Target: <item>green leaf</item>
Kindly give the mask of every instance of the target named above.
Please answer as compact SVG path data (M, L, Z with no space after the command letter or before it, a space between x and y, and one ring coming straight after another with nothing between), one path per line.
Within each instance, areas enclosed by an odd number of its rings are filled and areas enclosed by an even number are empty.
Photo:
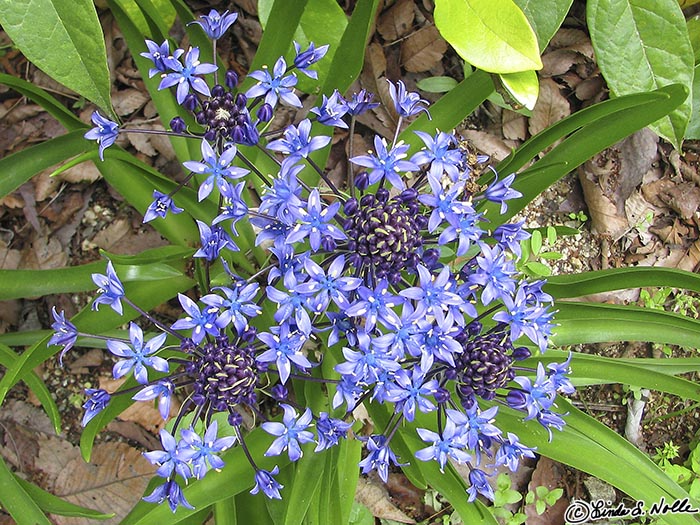
M437 76L435 77L429 77L418 81L416 85L422 91L433 93L445 93L457 86L458 82L454 78L445 76Z
M435 4L435 24L442 35L465 61L482 70L495 73L512 73L542 68L536 35L522 11L512 0L437 0Z
M61 420L59 412L55 402L48 389L39 375L33 371L24 377L24 381L40 402L53 425L57 435L61 432ZM18 357L12 349L5 345L0 344L0 365L6 368L10 368L16 361Z
M111 83L109 74L103 33L92 0L0 0L0 24L24 55L33 63L57 81L93 102L110 115L114 115L111 107L110 96Z
M0 160L0 199L19 187L37 173L71 157L84 152L92 146L83 137L85 131L74 131L64 135L59 136L37 145L19 151Z
M700 292L700 274L675 269L656 267L628 267L586 272L575 274L564 274L550 277L545 287L546 292L559 299L578 297L586 295L623 289L647 287L653 286L679 288Z
M106 514L95 510L80 506L64 500L17 476L15 476L16 481L43 511L48 513L74 517L82 517L97 520L103 520L112 518L115 514Z
M685 135L685 138L690 139L700 139L700 63L694 67L694 74L692 88L692 112Z
M571 303L562 301L555 303L558 310L556 317L557 326L552 341L558 345L621 341L641 341L674 344L682 346L695 347L700 339L700 321L676 314L626 305L613 305L593 303Z
M326 465L326 455L330 452L326 450L322 453L314 453L312 447L304 447L306 452L303 459L297 463L293 480L288 488L289 492L285 496L284 501L286 509L283 522L286 525L301 525L312 501L318 492Z
M684 16L676 0L592 0L587 3L587 21L598 64L611 91L615 96L648 91L674 83L683 85L690 91L692 87L694 59ZM679 149L691 114L692 102L689 97L684 103L667 116L651 125L652 129Z
M69 132L88 127L81 120L68 110L65 106L44 90L22 79L2 73L0 73L0 84L3 84L13 89L40 105L63 125Z
M506 73L498 75L502 87L507 93L507 95L520 105L530 110L534 109L539 93L539 83L537 75L533 70L513 73ZM505 101L508 98L504 97Z
M693 49L694 55L694 62L696 65L700 64L700 18L696 17L687 20L687 28L690 41Z
M543 52L549 42L561 25L569 11L574 0L514 0L528 19L537 37L540 52Z
M24 489L9 469L0 455L0 504L16 521L16 523L30 523L34 525L51 525L51 523L41 510L37 504L32 498Z

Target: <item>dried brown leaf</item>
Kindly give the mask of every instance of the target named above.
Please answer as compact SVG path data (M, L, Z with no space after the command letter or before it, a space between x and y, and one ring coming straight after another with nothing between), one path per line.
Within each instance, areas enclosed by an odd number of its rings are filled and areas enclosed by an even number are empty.
M540 90L538 99L531 116L529 120L529 131L531 135L535 135L546 128L570 114L571 110L569 103L561 93L558 84L552 80L546 78L540 80Z
M117 219L95 235L91 242L98 247L113 253L129 255L137 254L146 249L164 245L167 244L157 232L150 227L146 227L135 229L129 220L125 219Z
M502 113L502 128L503 134L506 139L513 140L524 141L527 136L527 118L523 115L511 110L504 110Z
M550 77L560 75L562 75L570 70L574 65L586 59L575 51L568 49L558 49L542 55L543 68L539 72L540 77Z
M659 196L661 199L682 218L687 220L692 218L700 205L700 188L691 182L685 182L672 186Z
M95 165L91 162L84 162L74 166L73 166L62 172L55 177L59 180L72 183L93 182L101 178L101 174Z
M380 481L371 478L359 477L355 496L355 500L367 507L371 511L372 515L381 519L393 520L402 523L412 524L416 522L404 513L392 503L386 490Z
M613 161L607 161L601 166L597 163L599 157L594 158L578 168L579 179L583 190L584 196L591 218L591 230L599 234L609 236L616 242L630 228L622 209L618 209L617 204L611 200L601 186L600 179L606 176L613 168Z
M413 0L398 0L393 6L381 14L377 26L377 30L385 41L392 42L402 37L408 33L412 26L415 17Z
M26 269L48 269L61 268L66 266L68 258L67 254L58 239L54 237L47 237L43 236L34 239L29 247L23 251L20 266Z
M627 199L641 183L645 174L651 169L653 164L657 159L658 136L648 129L642 129L625 139L617 146L620 169L615 188L615 192L618 199L623 200Z
M441 61L447 49L447 44L435 26L431 25L425 27L414 33L404 40L401 44L401 61L408 72L421 72L430 70Z
M149 98L145 92L132 88L114 92L112 94L112 101L116 114L122 117L130 115L142 107L148 102Z
M475 130L464 130L460 132L462 138L470 142L476 150L484 153L488 155L495 161L500 161L510 154L511 150L511 146L502 139L486 132Z
M529 485L529 490L535 493L536 487L542 486L547 487L550 491L557 488L565 488L564 478L565 472L561 465L544 456L541 456L532 474L532 478ZM564 523L564 513L568 505L569 501L565 493L552 507L548 507L542 515L538 514L535 508L535 504L525 505L524 511L527 516L527 521L528 525L556 525Z
M556 33L550 42L549 47L554 49L567 48L587 43L590 44L590 39L585 32L579 29L567 28L561 28Z

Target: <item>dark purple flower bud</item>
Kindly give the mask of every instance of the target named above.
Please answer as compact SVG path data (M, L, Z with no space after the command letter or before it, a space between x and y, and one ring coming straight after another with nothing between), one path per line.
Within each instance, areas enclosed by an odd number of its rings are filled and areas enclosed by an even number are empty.
M213 87L211 91L212 97L221 97L225 95L225 90L223 86L219 84L218 84Z
M527 400L526 396L522 391L518 390L511 390L507 395L506 399L509 406L516 409L522 410L526 409L527 405Z
M235 101L236 106L237 106L242 109L245 108L248 99L247 99L246 95L242 93L238 93L236 96Z
M477 321L473 321L466 327L469 336L474 337L480 334L482 330L483 326L481 322Z
M268 122L272 119L273 115L273 107L269 104L265 103L257 110L256 115L259 120L263 122Z
M239 144L245 144L247 140L246 134L244 129L240 126L236 126L233 130L232 135L232 139L234 143ZM206 134L205 137L206 139Z
M204 133L204 139L209 142L213 142L215 140L216 136L216 131L215 129L211 129Z
M522 346L521 347L517 347L513 349L512 354L513 359L520 361L529 358L532 354L530 350L526 347Z
M243 418L242 417L239 413L235 412L231 412L228 416L227 420L229 424L230 425L234 427L240 426L243 422Z
M192 93L188 93L190 94L186 95L182 103L183 107L189 111L193 111L198 107L199 101L196 95Z
M328 252L332 252L336 250L337 246L337 245L333 237L327 235L321 238L321 246L324 250Z
M370 194L363 196L360 201L360 204L363 208L366 207L372 206L376 201L375 196Z
M257 329L254 327L249 326L249 327L240 334L241 338L246 342L250 342L254 341L257 334Z
M430 269L435 268L435 265L439 263L440 251L437 249L429 249L424 252L423 259L424 265Z
M429 218L423 215L419 215L415 217L415 221L418 228L419 229L424 229L428 226Z
M271 395L275 400L279 401L283 401L287 400L289 392L287 388L282 384L278 382L271 390Z
M400 195L399 194L399 199L404 203L408 203L416 200L418 196L418 191L414 188L407 188L406 190L402 191Z
M434 397L437 403L442 404L447 403L450 399L451 397L449 391L443 388L438 388L434 394Z
M232 70L227 70L225 76L225 85L230 89L235 89L239 82L239 78L236 72Z
M345 203L343 207L343 208L345 215L350 216L355 214L359 208L357 199L353 198L349 198Z
M385 188L379 188L376 193L376 197L378 201L382 203L386 203L388 201L389 197L389 192L390 191Z
M363 171L356 175L354 182L356 188L360 191L366 190L369 185L369 176L367 172Z
M187 127L185 122L182 118L178 116L173 118L170 123L170 127L173 132L178 133L184 133Z
M186 353L190 353L194 351L197 347L193 340L190 338L186 338L181 341L180 346L180 350Z

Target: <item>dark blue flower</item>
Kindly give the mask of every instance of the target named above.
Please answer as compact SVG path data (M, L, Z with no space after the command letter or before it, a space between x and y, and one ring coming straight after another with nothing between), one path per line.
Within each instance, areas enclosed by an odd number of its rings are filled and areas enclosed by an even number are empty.
M299 164L293 164L289 162L283 162L279 174L273 181L271 186L267 187L262 197L258 211L265 214L272 215L290 225L295 223L300 216L299 210L302 205L302 201L300 198L302 192L302 188L298 180L297 175L303 170L303 166Z
M67 320L63 311L59 314L54 306L52 309L52 314L55 322L51 325L54 332L48 343L48 346L55 345L63 345L64 347L59 356L59 362L62 367L63 365L63 357L73 346L77 339L78 331L74 324Z
M453 280L450 268L446 265L437 277L434 277L430 271L424 266L419 264L416 268L419 276L419 286L409 287L400 291L400 295L416 302L416 316L420 317L426 314L433 315L438 322L442 322L445 316L445 312L449 310L451 306L459 306L463 301L463 299L451 291Z
M203 75L212 73L218 69L216 65L207 63L200 63L199 58L199 49L195 47L189 49L185 55L185 60L184 65L174 56L164 58L164 63L172 72L165 75L157 89L161 90L177 85L176 96L178 104L182 104L189 93L191 89L208 97L212 95L207 84L199 75Z
M496 228L493 233L493 238L503 247L519 258L522 252L521 247L521 241L530 238L530 233L523 229L524 221L511 224L503 224Z
M407 92L404 82L400 80L395 84L388 80L389 86L389 93L394 105L396 111L399 116L405 118L415 115L423 111L430 117L427 107L428 101L420 98L418 94L414 92Z
M282 499L279 490L284 487L272 477L279 473L279 468L276 466L270 471L260 469L256 470L255 477L255 487L249 492L252 494L257 494L261 489L267 497L271 499Z
M464 464L471 460L471 456L465 450L465 445L462 432L455 424L449 416L446 420L445 427L440 434L423 428L418 428L417 432L421 439L426 442L432 442L431 446L419 450L415 453L415 457L422 461L427 461L434 460L438 462L442 473L449 457L459 463Z
M371 470L376 470L380 478L386 483L388 479L388 471L390 463L398 466L402 466L398 461L394 452L390 449L385 436L381 435L368 436L366 447L369 455L358 464L362 469L362 474L368 474Z
M199 20L190 23L200 25L208 37L213 40L219 39L230 27L236 20L239 14L235 13L231 13L227 10L220 14L217 10L213 9L206 15L201 15Z
M313 433L307 430L312 420L311 409L307 408L299 418L295 409L289 405L285 404L279 404L284 411L283 422L266 422L262 424L262 428L270 434L277 437L265 453L265 456L276 456L287 450L290 461L294 462L301 458L303 454L300 445L307 443L314 442L314 437Z
M420 366L414 366L410 373L404 369L398 370L394 376L394 383L389 385L385 399L395 404L395 411L402 411L404 418L409 422L414 420L416 411L416 407L422 412L426 413L436 410L435 404L427 398L430 396L434 396L440 388L437 379L432 379L426 380L425 373Z
M499 299L511 294L515 292L515 283L514 276L516 272L513 262L506 257L506 253L497 245L492 248L483 242L480 243L481 251L481 256L478 256L476 260L478 265L477 269L469 275L469 282L473 284L477 284L483 287L481 294L481 301L485 306L489 304L494 300Z
M206 304L217 308L219 313L215 323L219 326L222 330L232 322L238 334L243 334L248 328L248 319L259 315L262 311L255 301L259 288L258 283L252 282L231 288L227 287L219 287L215 289L224 293L225 298L215 294L208 294L202 297L201 301Z
M425 148L412 156L411 161L419 165L430 164L428 175L434 181L440 182L445 172L453 182L459 181L460 171L459 167L463 161L463 154L458 148L452 148L456 143L454 136L440 131L433 137L426 133L421 131L413 131L425 143Z
M134 368L134 378L140 383L145 385L148 381L147 367L150 367L160 372L167 373L169 369L167 360L152 354L158 351L165 341L167 334L161 333L144 344L143 333L140 327L132 322L129 328L131 346L121 341L109 340L105 343L112 354L124 358L116 362L113 368L113 375L115 379L121 378Z
M349 306L348 294L359 287L362 282L360 278L343 276L343 272L345 265L345 257L341 255L334 259L328 268L327 272L310 258L305 259L304 267L311 280L295 286L295 291L308 295L315 295L309 301L313 312L319 314L326 310L331 300L343 311Z
M208 142L204 139L201 143L201 150L203 162L187 161L183 163L186 168L195 173L208 175L205 181L201 183L198 193L198 197L199 201L204 200L212 191L216 184L222 194L230 193L231 189L228 180L241 178L248 173L248 170L230 165L237 153L237 148L232 145L225 149L219 157Z
M169 379L164 379L152 384L148 385L134 395L132 399L139 401L146 401L158 398L158 406L161 417L166 421L170 414L171 399L175 389L174 383Z
M171 195L164 194L155 189L153 192L154 201L149 206L145 214L142 222L146 223L158 217L165 218L168 212L176 214L183 212L184 210L175 205Z
M201 242L201 248L196 251L193 257L201 257L211 262L219 258L220 253L222 249L226 248L232 251L239 251L238 247L233 241L226 231L220 226L214 225L210 227L204 222L196 220L199 229Z
M224 461L217 455L231 447L236 442L236 437L232 436L225 436L217 439L218 427L218 423L214 419L205 432L204 436L200 437L193 429L183 429L181 433L182 439L179 446L178 455L181 460L191 465L193 476L197 479L202 479L210 468L218 470L224 467Z
M506 201L517 198L522 197L522 193L510 187L515 178L515 174L513 173L503 179L499 180L497 175L492 183L487 188L484 194L486 199L493 202L500 203L500 213L504 214L507 209Z
M311 248L314 252L318 251L321 246L321 241L323 237L327 236L337 240L344 240L346 237L345 233L332 222L340 206L340 202L337 201L327 206L323 206L318 189L313 189L310 194L308 200L306 210L300 208L300 222L298 222L287 236L286 242L292 244L300 241L308 236Z
M290 333L288 324L284 324L277 328L273 326L271 329L272 333L262 332L256 336L269 348L255 359L261 363L275 363L280 377L280 381L285 384L291 373L291 367L292 363L302 370L310 369L313 366L301 350L306 338L303 334L297 331Z
M164 478L170 478L174 472L178 474L185 479L187 479L192 476L191 470L188 464L180 458L180 445L173 435L163 428L159 432L162 448L162 450L151 451L143 453L144 456L150 463L159 467L156 472L157 475Z
M88 398L83 405L85 412L81 422L83 427L107 406L110 402L111 396L108 392L102 389L93 389L89 388L85 391L88 397Z
M524 457L535 458L534 449L526 446L519 442L518 436L508 431L507 436L507 441L505 441L501 444L496 453L495 460L495 465L505 465L513 472L517 472L520 460Z
M310 137L312 123L309 119L304 119L297 126L291 125L286 128L284 132L284 138L273 141L267 145L267 149L280 152L289 155L284 163L293 163L302 158L307 158L311 152L321 149L331 142L331 137L327 136Z
M176 321L171 328L175 330L182 329L192 329L192 340L195 344L199 344L204 338L206 334L218 337L220 329L216 323L216 315L219 310L215 307L207 306L201 311L195 302L185 295L178 293L178 299L187 316Z
M384 178L396 188L403 191L406 187L402 177L403 173L409 171L416 171L420 169L418 165L411 161L403 160L407 155L409 145L401 143L397 144L388 151L385 139L376 135L374 141L375 153L351 158L350 161L355 164L372 169L369 173L369 184L373 184Z
M121 316L123 312L123 308L121 303L121 299L125 294L123 286L117 275L111 262L112 261L108 261L106 271L106 275L98 274L92 274L92 280L98 287L97 291L99 295L95 298L92 304L92 310L98 310L98 304L107 304L116 312Z
M336 89L333 93L330 97L322 96L322 105L318 108L312 108L311 112L318 115L317 121L325 125L338 127L346 130L349 126L341 119L347 112L347 103Z
M271 76L267 68L251 72L248 76L259 81L244 94L249 99L262 96L265 96L265 102L274 108L279 98L288 105L295 107L302 107L302 103L296 94L294 94L293 88L297 82L297 78L294 73L284 76L286 72L286 62L283 57L280 57L275 64Z
M374 95L364 89L359 92L353 94L350 100L346 100L345 103L347 107L347 113L353 116L357 116L369 110L379 106L381 104L372 101Z
M188 509L195 509L185 498L179 485L173 480L169 480L155 488L151 494L142 498L145 501L159 504L167 500L169 506L173 513L175 512L180 505Z
M153 62L154 67L149 70L149 79L160 73L164 73L169 69L163 60L171 55L167 39L160 45L150 40L144 40L149 51L140 53L142 57L149 59ZM178 49L172 54L176 59L185 51Z
M404 302L404 298L388 293L388 281L385 279L380 279L373 290L364 286L360 286L357 291L359 298L344 312L351 317L361 317L365 319L364 331L369 332L375 327L377 321L381 321L384 325L395 326L400 323L400 319L397 314L393 311L393 307Z
M83 135L85 139L97 141L98 147L100 160L104 160L104 150L113 144L118 136L119 132L119 128L118 124L102 116L96 111L94 111L91 117L91 121L96 126Z
M313 452L325 450L337 445L341 439L345 439L349 430L352 426L352 424L336 418L332 418L325 412L321 412L316 422L317 438L318 445Z
M489 484L487 478L487 474L483 471L479 469L471 469L469 475L469 481L472 485L466 490L469 495L468 501L471 502L475 500L478 494L480 494L493 501L495 497L493 490Z
M293 63L296 68L307 76L313 79L317 79L318 75L316 71L308 70L309 67L323 58L329 49L329 45L323 45L317 48L312 41L306 50L302 51L300 45L294 40L295 56Z

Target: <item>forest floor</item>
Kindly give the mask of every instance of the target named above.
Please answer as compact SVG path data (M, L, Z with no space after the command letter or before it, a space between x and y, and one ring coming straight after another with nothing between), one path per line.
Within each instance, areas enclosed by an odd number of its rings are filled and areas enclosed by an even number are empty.
M645 129L592 159L538 197L521 215L528 228L562 225L579 230L579 234L560 237L545 249L563 254L549 265L554 274L633 265L659 266L697 271L700 263L700 145L689 141L680 152ZM54 358L37 370L54 394L64 424L57 437L33 394L19 384L0 411L0 454L20 474L60 496L122 515L139 499L153 471L140 452L158 447L157 433L163 424L155 408L131 408L101 432L91 464L84 464L78 449L84 387L115 387L110 375L113 362L103 350L81 348L68 353L62 369ZM102 180L92 163L82 163L53 178L43 172L0 201L0 269L50 269L100 260L100 250L129 255L166 242ZM564 24L544 53L539 101L529 117L487 101L456 132L480 151L499 161L518 145L559 119L608 97L585 25L582 2L576 1ZM356 86L377 93L381 101L389 100L385 79L403 79L411 91L421 79L443 75L463 79L463 63L441 38L432 21L430 0L388 0L377 18L361 77ZM669 442L680 446L681 461L700 428L697 409L690 401L624 384L580 388L573 398L575 404L652 454ZM539 516L533 504L522 506L530 525L560 524L566 504L573 498L618 500L624 496L584 474L542 457L511 477L515 488L524 494L538 486L565 489L560 502ZM397 471L385 486L372 477L362 478L356 497L378 518L403 522L443 523L442 517L450 511L439 499L414 488ZM106 11L100 12L114 80L112 96L119 118L132 125L157 125L158 117L113 17ZM64 133L63 127L38 106L0 85L0 158ZM52 306L72 316L90 300L87 294L65 294L0 302L0 333L50 328ZM240 73L246 72L262 33L253 0L222 2L188 1L195 12L229 8L241 12L231 35L219 41L219 53ZM28 63L16 50L4 48L8 38L0 30L0 70L49 89L88 123L93 108ZM669 308L697 317L698 299L669 289L641 291L637 289L597 296L595 300ZM168 142L157 136L131 135L118 143L164 173L175 176L182 171ZM697 350L638 343L589 345L575 350L610 356L640 357L697 356ZM393 136L394 116L381 108L361 118L355 144L368 144L372 135ZM335 135L330 168L333 179L344 182L348 140L346 130ZM286 112L276 124L283 126L299 118L294 112ZM57 524L88 523L75 518L54 517ZM0 525L12 522L0 510Z

